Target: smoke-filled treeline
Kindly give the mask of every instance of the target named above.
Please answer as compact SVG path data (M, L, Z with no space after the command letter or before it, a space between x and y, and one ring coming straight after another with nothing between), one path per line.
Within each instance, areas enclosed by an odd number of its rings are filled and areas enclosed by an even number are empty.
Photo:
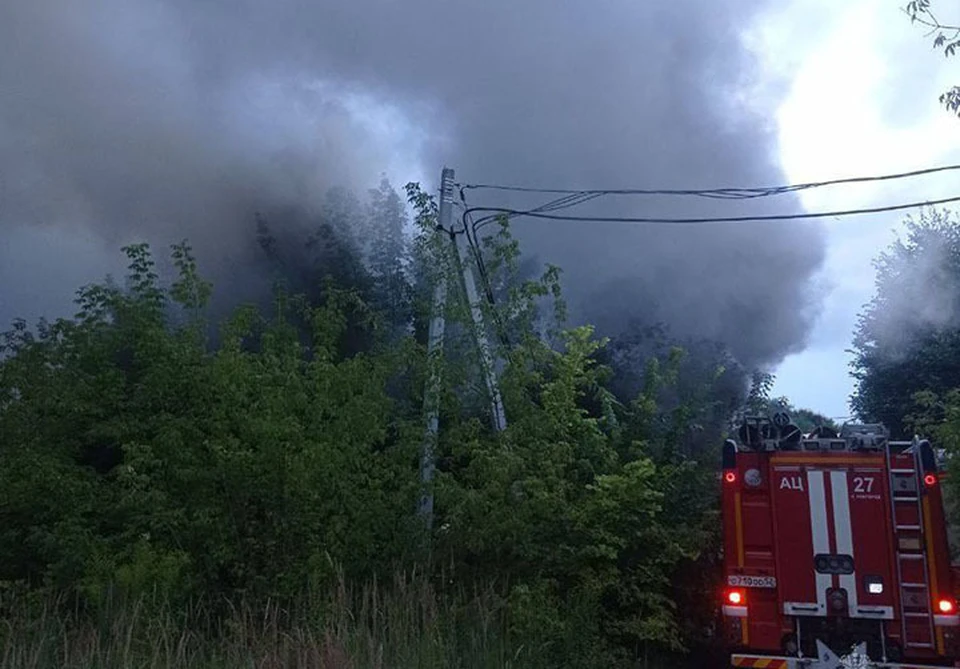
M861 420L881 422L889 428L894 438L911 439L920 435L932 439L937 449L943 449L951 476L946 477L954 553L959 555L955 532L960 525L960 477L957 473L960 449L960 224L954 211L930 209L905 220L905 232L875 259L876 289L873 298L863 308L853 340L853 359L851 365L857 385L850 404Z
M898 438L909 438L937 415L928 411L929 396L941 397L960 385L960 244L960 231L955 214L946 210L931 210L906 220L906 233L876 259L876 294L862 311L853 342L855 356L852 365L857 384L851 405L861 417L885 423Z
M262 212L256 239L276 278L270 301L236 309L219 322L210 308L219 289L206 281L187 244L173 247L171 281L161 281L147 245L127 247L128 277L80 290L77 317L29 328L21 323L5 336L0 378L0 605L9 623L1 633L9 667L32 653L92 664L158 658L157 633L175 648L163 661L190 667L271 659L287 666L627 666L692 652L693 666L706 666L711 654L713 560L716 555L716 466L719 437L730 412L743 400L743 374L726 351L700 342L684 352L662 331L604 343L587 327L566 326L557 270L524 281L518 248L505 226L487 247L486 268L499 297L490 320L501 325L502 388L510 427L500 435L491 432L462 301L450 298L433 530L427 535L417 514L426 358L424 344L431 285L449 268L450 256L434 233L436 205L413 185L408 192L418 218L407 222L402 199L385 182L362 202L343 190L330 193L325 216L310 223L289 212Z
M531 0L521 9L511 0L440 5L431 0L310 2L295 0L188 1L182 0L51 0L0 3L0 232L1 320L53 312L76 282L92 280L114 263L114 248L143 240L165 245L187 236L218 289L216 295L247 299L264 285L247 231L257 210L271 224L281 217L304 222L333 205L323 192L333 185L361 190L373 171L432 177L448 164L462 181L576 188L705 188L772 185L786 181L776 159L777 84L741 37L773 6L768 0L676 0L649 6L626 0L590 4ZM812 281L825 259L825 239L819 222L652 227L522 220L514 227L527 252L564 267L571 317L614 334L636 318L648 326L665 321L679 335L723 340L748 365L773 365L804 346L822 297ZM683 217L781 213L803 209L794 195L743 201L691 198L603 198L570 213ZM473 191L470 204L535 207L541 199Z

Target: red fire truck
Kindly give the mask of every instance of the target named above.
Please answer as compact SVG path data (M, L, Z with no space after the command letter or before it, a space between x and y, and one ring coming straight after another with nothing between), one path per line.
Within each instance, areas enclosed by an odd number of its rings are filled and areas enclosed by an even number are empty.
M768 418L747 418L740 427L737 440L726 440L722 456L723 568L722 619L733 666L775 669L836 669L842 667L957 667L960 626L941 490L942 478L935 451L927 440L892 441L883 425L846 425L838 432L824 427L804 436L785 413Z

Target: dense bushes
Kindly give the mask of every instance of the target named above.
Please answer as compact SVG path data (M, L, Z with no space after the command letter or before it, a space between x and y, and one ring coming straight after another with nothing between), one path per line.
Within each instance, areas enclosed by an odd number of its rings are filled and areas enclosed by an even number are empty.
M239 307L211 341L204 313L210 293L186 244L173 248L179 276L168 289L161 284L146 245L127 247L131 270L124 289L106 283L81 290L78 316L31 330L22 322L6 335L0 380L0 577L8 586L64 595L91 615L118 601L158 601L158 611L190 611L202 599L205 619L227 619L239 600L254 608L270 600L287 611L310 609L307 593L331 593L344 583L362 586L419 568L438 602L477 601L464 593L490 592L484 609L500 643L511 643L512 666L609 666L683 648L710 625L709 564L716 528L712 451L683 447L717 410L708 401L672 396L668 411L660 400L676 382L683 355L648 361L640 393L624 404L608 390L609 369L598 363L603 343L586 327L565 330L539 311L547 298L559 299L558 272L550 269L539 282L518 282L515 273L517 252L505 227L490 252L490 280L511 288L494 321L503 326L503 390L510 427L499 436L488 429L463 322L462 309L450 306L452 341L445 363L434 529L427 537L415 512L420 489L418 462L423 425L420 409L426 363L422 332L424 293L443 265L431 234L433 203L412 187L420 234L412 248L377 244L371 292L326 282L307 301L278 291L269 317L251 307ZM533 333L552 331L556 347Z

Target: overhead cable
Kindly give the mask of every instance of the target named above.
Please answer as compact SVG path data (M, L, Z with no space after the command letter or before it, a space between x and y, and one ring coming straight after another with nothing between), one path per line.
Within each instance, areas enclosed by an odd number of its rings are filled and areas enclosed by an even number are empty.
M464 217L475 212L487 212L494 215L485 217L476 223L475 229L502 215L513 217L519 216L560 221L598 222L638 224L704 224L736 222L799 220L847 216L895 211L950 203L960 201L960 196L954 197L878 207L792 214L750 215L723 217L703 217L681 218L587 216L560 215L536 210L525 211L507 208L491 207L472 207L464 212Z
M764 197L841 184L875 182L896 180L949 171L960 170L960 164L941 166L891 174L853 177L777 186L744 188L734 187L703 189L659 189L638 188L616 189L568 189L542 188L492 184L458 184L461 190L494 190L529 193L581 195L664 195L693 196L725 199L746 199Z

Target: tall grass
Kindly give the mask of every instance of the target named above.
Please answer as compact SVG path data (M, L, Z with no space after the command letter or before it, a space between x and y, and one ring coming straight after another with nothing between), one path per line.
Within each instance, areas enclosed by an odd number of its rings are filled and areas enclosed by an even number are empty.
M369 668L466 669L530 666L515 652L511 652L505 631L503 602L492 590L438 594L427 579L398 575L386 586L375 581L354 589L342 580L326 594L307 594L298 602L286 607L273 603L228 602L225 614L213 615L212 608L199 602L187 607L173 607L155 598L142 597L135 600L109 599L93 613L70 606L64 598L48 597L40 599L25 593L3 595L0 629L0 669L27 669L54 667L69 669L105 669L117 667L225 669L257 668L365 669Z

